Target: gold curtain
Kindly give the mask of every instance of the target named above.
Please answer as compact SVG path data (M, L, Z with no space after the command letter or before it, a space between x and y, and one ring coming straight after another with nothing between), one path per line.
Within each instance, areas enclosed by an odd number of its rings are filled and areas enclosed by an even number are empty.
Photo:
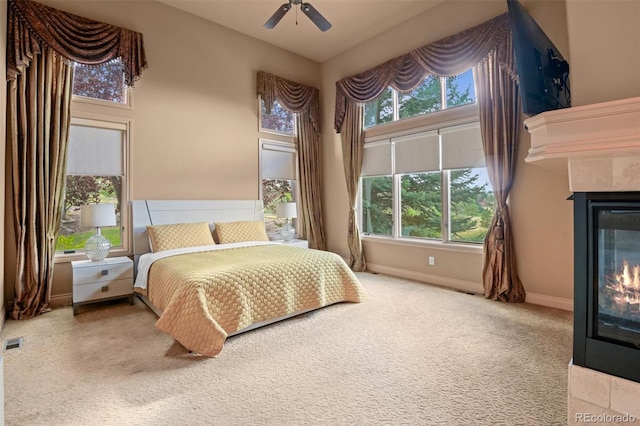
M356 267L367 267L355 217L355 193L360 176L364 139L362 111L362 104L376 98L389 86L401 91L411 91L429 75L442 76L453 76L472 68L479 84L477 88L484 148L492 186L500 197L491 228L485 241L483 279L486 297L506 301L524 301L524 290L517 275L507 200L516 163L514 157L518 139L519 107L517 89L517 79L508 13L505 13L470 29L421 47L409 53L390 60L375 68L336 82L336 108L334 125L337 132L342 134L343 159L350 204L348 228L348 242L352 261ZM504 164L509 166L508 171L501 171ZM490 66L491 72L483 71Z
M517 147L520 125L520 101L518 85L514 78L505 68L501 68L495 54L490 55L476 67L475 73L480 113L480 124L486 163L490 182L494 190L497 205L495 214L484 241L483 276L484 293L487 298L508 302L525 302L526 293L517 273L515 250L509 212L508 199L513 180L517 158Z
M364 150L364 131L362 126L364 111L364 106L355 102L350 100L346 103L344 126L341 135L343 158L343 163L346 180L349 203L348 230L347 241L350 252L350 260L349 265L352 270L359 272L366 271L366 262L356 217L356 209L358 189L361 173Z
M65 177L67 144L70 116L71 87L73 70L69 64L50 49L45 49L43 53L34 56L27 70L8 83L8 133L11 145L13 196L17 250L16 297L10 309L10 316L15 319L24 319L33 317L49 311L50 290L53 277L55 247L63 205L63 192Z
M303 237L308 240L310 249L326 250L326 246L321 205L321 173L322 167L319 135L310 125L311 119L309 110L304 110L298 114L298 147L299 183L301 198L301 212L303 223Z
M325 234L322 216L321 191L321 165L319 103L319 89L304 85L261 71L257 74L257 94L261 96L264 102L267 113L270 113L273 103L277 100L285 109L298 114L298 156L299 184L301 197L300 206L303 236L309 243L309 247L321 250L326 250Z
M141 34L67 13L27 0L9 0L8 7L7 49L7 135L11 150L12 188L16 245L16 260L15 297L10 308L10 316L15 319L27 319L48 311L54 267L55 246L63 208L73 71L73 63L96 66L120 57L127 86L131 86L147 66Z

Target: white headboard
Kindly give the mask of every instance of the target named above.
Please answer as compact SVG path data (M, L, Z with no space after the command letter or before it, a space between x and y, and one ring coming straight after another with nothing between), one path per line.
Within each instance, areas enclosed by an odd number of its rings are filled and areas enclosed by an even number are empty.
M150 252L150 246L146 226L179 223L208 222L212 228L214 222L222 222L264 220L263 204L261 200L133 200L132 205L133 237L133 244L134 260L137 265L137 260L140 255Z

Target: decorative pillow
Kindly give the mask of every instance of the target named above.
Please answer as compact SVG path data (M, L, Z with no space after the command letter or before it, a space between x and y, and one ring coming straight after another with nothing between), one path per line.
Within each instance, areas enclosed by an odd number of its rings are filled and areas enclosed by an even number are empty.
M223 244L228 243L252 241L269 241L263 221L240 221L236 222L225 222L215 223L215 228L219 243Z
M211 245L215 245L209 226L205 221L200 223L183 223L164 225L147 226L152 251L156 252L173 249L198 246Z

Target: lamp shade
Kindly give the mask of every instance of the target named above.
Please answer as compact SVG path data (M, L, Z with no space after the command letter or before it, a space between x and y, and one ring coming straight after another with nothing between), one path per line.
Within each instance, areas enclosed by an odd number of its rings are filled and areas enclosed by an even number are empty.
M115 204L102 203L100 204L81 205L80 214L80 226L84 228L91 227L95 227L116 226Z
M295 202L288 203L279 203L276 208L276 214L278 218L297 218L297 208Z

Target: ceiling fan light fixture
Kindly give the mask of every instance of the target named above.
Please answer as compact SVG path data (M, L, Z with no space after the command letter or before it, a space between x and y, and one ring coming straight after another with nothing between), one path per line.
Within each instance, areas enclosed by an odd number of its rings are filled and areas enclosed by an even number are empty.
M269 29L273 29L277 24L291 8L294 5L299 5L302 12L323 32L328 30L332 26L311 4L302 2L302 0L289 0L289 2L282 5L276 11L264 25L265 28Z

